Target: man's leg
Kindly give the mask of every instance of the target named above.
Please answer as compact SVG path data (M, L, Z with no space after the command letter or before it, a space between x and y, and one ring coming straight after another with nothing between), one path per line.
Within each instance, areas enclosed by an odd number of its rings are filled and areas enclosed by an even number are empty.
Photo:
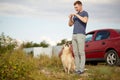
M75 71L78 71L79 69L80 62L79 59L80 61L79 56L77 43L77 35L75 34L73 34L72 41L73 49L75 60Z
M77 36L77 40L78 44L79 54L80 59L79 62L80 60L79 70L82 72L84 72L85 64L86 57L85 56L85 35L82 34L78 34Z

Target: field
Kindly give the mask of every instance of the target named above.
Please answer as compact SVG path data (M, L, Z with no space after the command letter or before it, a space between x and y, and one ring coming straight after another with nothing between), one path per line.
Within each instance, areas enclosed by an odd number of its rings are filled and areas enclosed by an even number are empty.
M23 52L20 50L15 51L10 53L7 53L0 55L0 80L120 80L120 67L116 66L111 66L113 67L104 64L104 63L96 65L97 66L90 65L86 65L86 69L85 73L81 75L77 75L73 73L68 74L64 72L61 62L59 58L55 56L52 56L50 59L49 57L45 55L41 55L40 58L34 58L29 55L27 55Z

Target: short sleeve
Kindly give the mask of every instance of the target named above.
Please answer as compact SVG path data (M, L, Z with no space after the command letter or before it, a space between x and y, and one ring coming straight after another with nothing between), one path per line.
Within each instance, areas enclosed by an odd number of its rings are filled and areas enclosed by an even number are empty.
M85 11L84 12L84 17L89 17L88 13Z

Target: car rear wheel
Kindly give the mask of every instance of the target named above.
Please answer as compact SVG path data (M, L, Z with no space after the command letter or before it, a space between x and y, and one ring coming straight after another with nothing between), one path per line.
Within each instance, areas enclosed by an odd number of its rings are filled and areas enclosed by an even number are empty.
M109 50L106 55L105 58L107 64L111 66L115 65L119 65L119 58L116 51L114 50Z

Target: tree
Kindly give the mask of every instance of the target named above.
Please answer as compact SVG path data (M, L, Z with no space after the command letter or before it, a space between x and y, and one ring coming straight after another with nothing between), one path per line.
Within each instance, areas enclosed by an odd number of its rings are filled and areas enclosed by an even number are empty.
M44 40L40 43L40 47L49 47L49 44Z
M60 43L57 43L57 47L58 46L65 44L67 41L67 39L62 39Z
M23 48L28 48L33 47L33 42L26 42L28 43L23 43Z
M29 42L25 43L23 43L23 48L27 48L34 47L48 47L49 45L44 39L43 41L38 44L38 43Z
M66 42L70 42L68 43L72 44L72 41L68 41L67 39L62 39L60 43L57 43L57 47L58 46L64 45Z
M17 45L17 44L16 40L11 38L11 37L4 35L4 34L3 32L0 36L0 54L10 51L13 51L14 49Z

